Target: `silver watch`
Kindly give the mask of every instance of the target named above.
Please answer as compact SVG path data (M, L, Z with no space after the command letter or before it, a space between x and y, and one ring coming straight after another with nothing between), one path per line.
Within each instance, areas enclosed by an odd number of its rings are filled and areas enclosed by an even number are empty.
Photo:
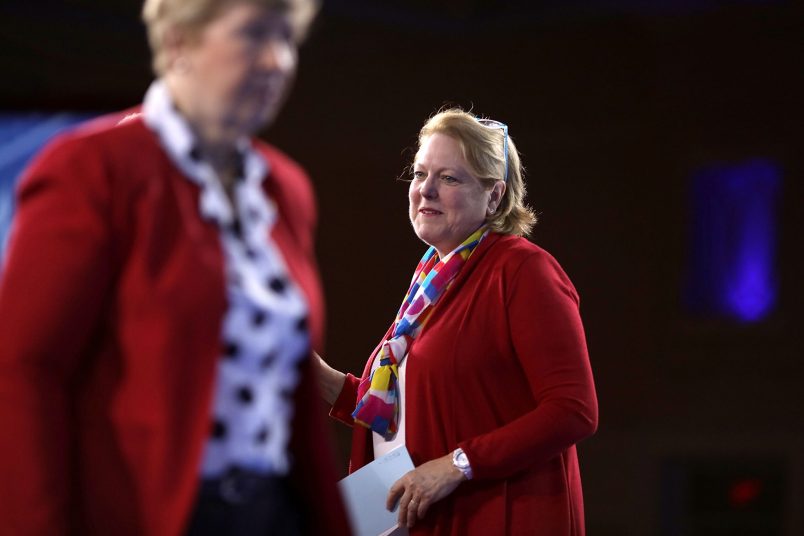
M473 475L471 466L467 457L462 448L457 448L452 454L452 461L453 465L461 471L467 480L471 480Z

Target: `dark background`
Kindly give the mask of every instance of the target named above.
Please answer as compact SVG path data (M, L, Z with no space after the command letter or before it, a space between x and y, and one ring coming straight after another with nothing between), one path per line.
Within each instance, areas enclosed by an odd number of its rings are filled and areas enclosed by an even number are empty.
M507 123L528 168L529 201L542 218L531 239L555 254L578 288L600 403L600 430L579 446L589 536L670 534L804 535L804 379L802 209L801 97L804 91L804 10L798 1L649 1L331 0L301 52L301 67L294 94L265 138L291 154L309 170L317 188L320 207L319 258L329 305L328 361L357 373L392 319L422 248L407 222L406 186L394 180L411 158L417 132L426 117L445 103L458 104ZM108 111L138 104L151 78L144 31L138 19L139 0L0 2L0 109ZM778 210L776 273L779 295L775 310L760 322L748 323L687 312L681 298L690 250L690 177L696 169L717 162L741 162L751 158L772 159L783 172L782 198ZM345 467L348 431L337 429L341 461Z

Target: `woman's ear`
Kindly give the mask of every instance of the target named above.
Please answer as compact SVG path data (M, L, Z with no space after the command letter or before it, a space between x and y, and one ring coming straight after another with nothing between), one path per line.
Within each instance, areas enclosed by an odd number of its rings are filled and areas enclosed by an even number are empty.
M489 204L489 208L493 214L501 202L506 189L506 185L504 181L496 180L492 188L490 193Z
M189 37L186 31L174 26L169 26L163 34L162 50L165 56L167 70L174 70L180 72L184 71L188 68L186 54L189 43Z

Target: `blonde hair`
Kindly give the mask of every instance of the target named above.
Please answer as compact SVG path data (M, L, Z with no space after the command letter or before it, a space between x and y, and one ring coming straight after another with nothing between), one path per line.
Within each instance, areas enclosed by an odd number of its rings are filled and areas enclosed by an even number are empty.
M320 6L320 0L145 0L142 11L142 17L147 29L148 38L152 53L152 65L154 72L158 75L164 74L167 68L167 61L163 48L166 34L171 27L176 27L194 34L198 33L210 22L216 18L225 7L238 2L255 4L289 15L295 41L302 42Z
M495 126L481 124L477 117L458 108L448 108L440 111L427 120L419 133L418 142L420 147L426 138L437 133L448 135L457 141L464 157L473 172L487 188L491 188L497 180L504 180L506 165L504 157L504 130ZM508 141L508 174L505 192L494 214L487 217L486 223L492 231L504 234L527 236L538 219L530 207L525 204L526 188L524 180L524 170L516 147L509 134Z

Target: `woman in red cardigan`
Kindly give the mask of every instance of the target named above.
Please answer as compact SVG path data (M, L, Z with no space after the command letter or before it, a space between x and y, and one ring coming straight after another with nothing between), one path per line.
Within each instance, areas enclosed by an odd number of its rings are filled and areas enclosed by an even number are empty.
M354 427L350 468L351 472L403 443L417 467L392 485L386 502L389 509L399 502L399 524L410 528L411 533L444 535L533 534L552 536L584 534L582 491L575 444L596 431L597 404L575 289L553 256L524 238L536 220L524 203L525 187L519 157L506 125L453 109L436 114L422 128L410 179L410 220L418 237L431 246L420 262L396 319L368 361L360 378L334 370L320 359L322 392L333 406L331 415Z
M143 12L153 50L157 77L140 108L98 120L52 142L27 170L19 186L16 216L0 284L0 533L18 535L247 536L348 533L317 400L309 349L321 343L323 323L322 297L313 254L314 200L305 172L282 152L251 137L277 114L295 70L297 46L316 8L312 0L146 0Z

